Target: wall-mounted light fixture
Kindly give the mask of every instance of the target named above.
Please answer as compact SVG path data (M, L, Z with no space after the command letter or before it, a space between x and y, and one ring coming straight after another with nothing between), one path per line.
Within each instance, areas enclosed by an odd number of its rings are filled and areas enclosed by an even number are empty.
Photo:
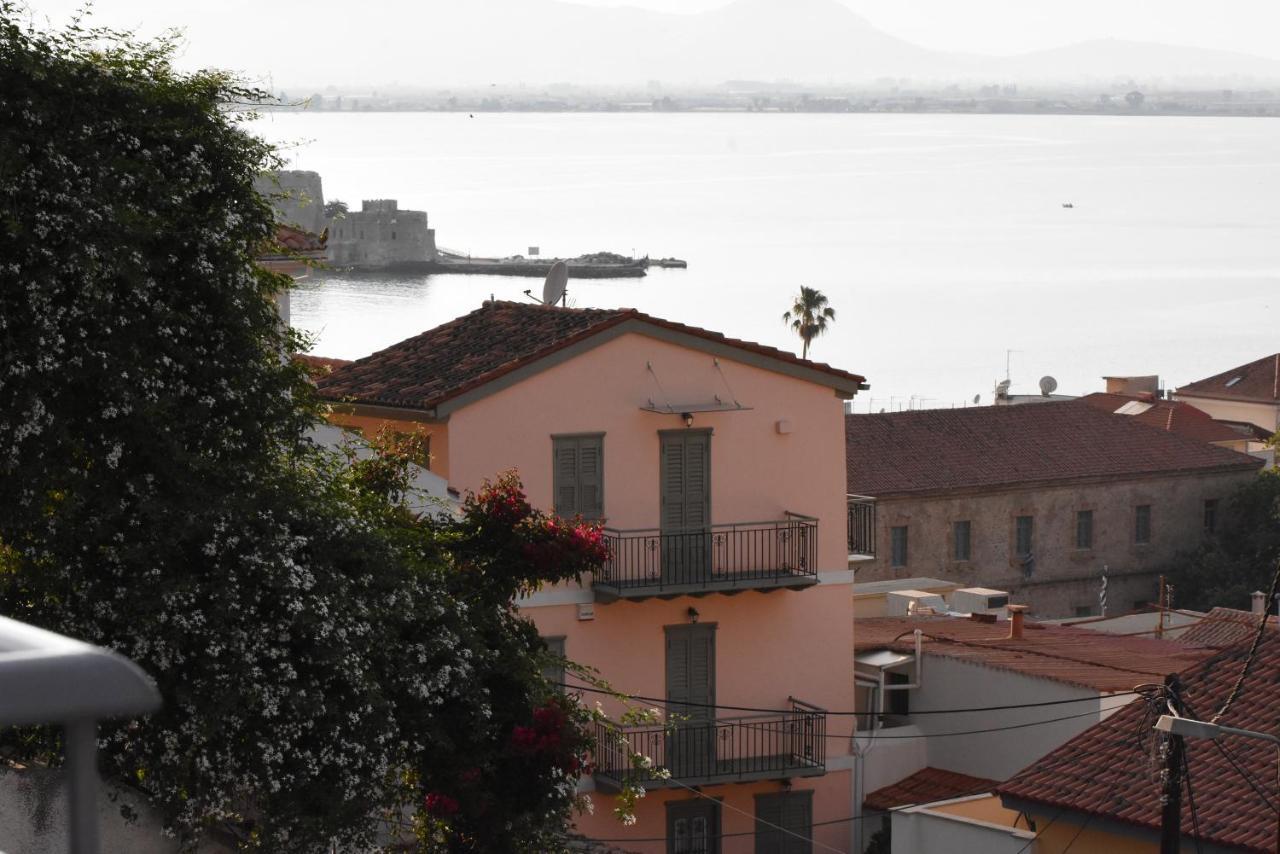
M687 428L692 426L694 418L692 413L688 412L682 412L681 416Z
M699 610L691 606L687 610L687 615L691 623L696 624L700 616Z

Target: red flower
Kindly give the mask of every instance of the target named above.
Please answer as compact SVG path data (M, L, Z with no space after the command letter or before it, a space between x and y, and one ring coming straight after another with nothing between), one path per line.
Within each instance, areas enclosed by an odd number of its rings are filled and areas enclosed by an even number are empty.
M428 793L424 799L424 807L429 814L439 817L445 817L457 814L460 809L460 804L455 798L439 793Z

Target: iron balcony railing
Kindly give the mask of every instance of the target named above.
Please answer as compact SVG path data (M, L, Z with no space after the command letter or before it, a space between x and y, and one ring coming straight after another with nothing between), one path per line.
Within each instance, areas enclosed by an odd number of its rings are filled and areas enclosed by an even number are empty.
M870 497L850 494L847 498L847 524L848 554L854 555L874 557L876 553L876 508L875 499Z
M594 575L593 588L603 599L638 598L689 593L809 586L817 582L818 519L788 512L783 520L715 525L702 529L669 533L655 529L603 530L611 553L603 568Z
M692 709L689 718L654 726L622 728L600 723L596 731L595 777L598 787L616 790L629 783L650 788L681 785L699 785L820 775L825 773L826 711L791 697L791 712L698 721ZM638 767L633 757L645 757Z

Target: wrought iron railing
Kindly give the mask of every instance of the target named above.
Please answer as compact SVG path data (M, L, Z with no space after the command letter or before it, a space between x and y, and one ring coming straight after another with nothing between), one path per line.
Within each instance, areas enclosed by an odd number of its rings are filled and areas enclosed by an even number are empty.
M594 586L624 596L630 594L657 595L699 589L770 586L817 580L817 518L788 513L783 520L748 523L722 524L692 531L666 532L654 529L619 530L606 528L604 532L611 555L594 579Z
M876 507L874 498L852 494L847 496L847 533L849 554L874 557L876 553Z
M606 724L596 724L595 774L598 782L615 788L630 783L652 787L682 784L774 779L795 776L812 776L825 773L826 712L821 708L790 698L791 712L705 720L696 718L697 709L688 709L688 719L674 720L680 713L673 708L673 719L665 726L619 728ZM635 756L646 759L637 766Z

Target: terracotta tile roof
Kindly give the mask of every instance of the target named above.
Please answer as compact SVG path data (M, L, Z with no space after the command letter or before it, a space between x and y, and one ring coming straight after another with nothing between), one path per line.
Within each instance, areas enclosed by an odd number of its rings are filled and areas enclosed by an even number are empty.
M312 370L318 371L327 372L345 365L351 364L351 360L347 360L335 358L319 356L308 354L294 354L292 358L297 361L302 363Z
M686 334L824 374L840 388L857 387L865 378L767 346L725 337L719 333L656 318L631 309L572 309L503 301L489 301L477 310L342 367L320 383L321 395L330 399L421 409L428 409L592 336L629 321Z
M1175 394L1266 402L1280 402L1280 352L1178 388Z
M1151 835L1159 832L1161 812L1158 780L1150 752L1154 741L1141 738L1154 722L1146 703L1138 700L1085 731L995 789L1009 807L1029 802L1044 806L1050 816L1068 810L1145 828ZM1214 745L1220 745L1263 792L1275 796L1276 750L1254 740L1225 735L1216 742L1203 739L1184 740L1202 841L1237 850L1268 852L1275 850L1276 814ZM1239 728L1280 734L1280 633L1268 632L1242 692L1220 723ZM1221 706L1236 681L1248 649L1248 641L1216 655L1182 673L1183 696L1191 715L1206 720ZM1191 836L1193 829L1184 786L1182 833Z
M1252 639L1258 624L1258 615L1241 610L1222 607L1215 607L1200 620L1181 633L1178 638L1183 642L1219 649L1230 647ZM1268 617L1269 625L1274 629L1277 624L1276 616Z
M1264 428L1250 422L1246 422L1223 419L1218 419L1218 423L1228 426L1242 437L1255 441L1259 441L1264 442L1272 438L1272 433Z
M1182 437L1207 442L1239 441L1242 437L1236 429L1212 418L1209 414L1186 402L1166 400L1144 400L1139 396L1101 392L1091 394L1079 399L1083 403L1104 411L1121 414L1116 411L1130 404L1147 404L1149 408L1136 414L1128 415L1134 422L1161 429Z
M865 797L864 807L869 810L888 810L911 804L929 803L988 792L997 785L996 781L931 767L927 767L895 783L872 792Z
M1162 679L1165 674L1185 669L1213 653L1209 650L1171 640L1134 636L1122 636L1084 629L1027 622L1022 640L1009 639L1009 622L983 623L960 617L912 617L860 618L855 624L855 650L859 652L887 649L905 653L914 651L913 629L920 628L924 633L923 652L1094 690L1105 693L1130 690L1137 684Z
M878 497L968 489L1014 487L1091 478L1106 479L1193 471L1256 470L1263 462L1250 456L1134 423L1130 417L1113 415L1073 401L1019 405L927 410L883 414L846 416L847 492Z
M292 252L323 252L326 248L328 233L327 227L319 236L294 226L283 224L277 224L275 238L280 247Z

